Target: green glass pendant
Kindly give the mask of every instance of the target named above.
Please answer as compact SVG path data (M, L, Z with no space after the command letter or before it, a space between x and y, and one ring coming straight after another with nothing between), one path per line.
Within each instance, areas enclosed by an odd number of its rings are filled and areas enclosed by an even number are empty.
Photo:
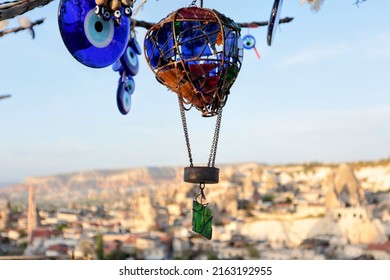
M207 207L207 203L206 205L202 204L195 200L193 202L193 208L192 229L193 231L200 234L206 238L210 240L212 237L212 211L208 208Z

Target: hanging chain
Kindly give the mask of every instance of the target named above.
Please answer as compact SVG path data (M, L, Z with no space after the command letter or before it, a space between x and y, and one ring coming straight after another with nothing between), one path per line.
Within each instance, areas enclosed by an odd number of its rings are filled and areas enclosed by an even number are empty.
M182 94L178 94L178 98L180 110L181 117L184 134L187 148L189 158L190 166L191 167L193 167L193 162L191 149L189 139L188 129L186 120L184 104L183 103L183 99L181 95Z
M222 117L222 107L219 107L218 110L218 114L216 122L215 130L213 140L208 163L209 168L210 166L213 167L215 166L215 162L217 149L218 142L220 130Z
M201 192L197 195L200 196L200 203L203 204L203 200L206 200L206 197L204 193L205 185L204 183L200 183L199 185L200 191Z

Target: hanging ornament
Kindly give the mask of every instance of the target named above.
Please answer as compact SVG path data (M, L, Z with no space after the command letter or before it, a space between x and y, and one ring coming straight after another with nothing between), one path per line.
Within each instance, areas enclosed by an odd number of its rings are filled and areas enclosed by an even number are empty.
M276 31L278 28L280 20L280 16L282 7L283 0L275 0L271 13L271 14L268 26L267 39L267 43L270 47L271 46L275 37L276 33Z
M203 203L206 198L203 191L206 185L202 184L200 186L201 193L194 199L193 204L192 230L195 232L200 234L210 240L212 237L212 211L208 207L208 203Z
M190 164L190 166L184 169L184 182L198 184L201 190L201 197L205 199L203 191L205 184L215 184L219 182L219 169L215 167L215 161L223 108L226 104L230 89L235 81L242 65L243 53L243 45L240 35L240 28L235 22L217 11L193 6L173 12L157 24L150 28L146 35L144 44L146 60L156 76L157 80L178 95L179 105ZM205 117L217 116L213 141L207 166L194 166L193 163L185 112L194 106ZM211 240L211 221L212 215L211 211L207 206L195 199L193 213L193 230L201 234Z
M134 44L129 43L129 44L124 53L120 58L120 61L124 68L126 73L129 75L133 76L137 75L137 74L139 70L139 64L138 55L139 55L134 47L133 48ZM130 40L130 42L132 41L134 40Z
M120 78L118 83L117 94L117 103L119 111L124 115L130 112L131 105L131 96L135 89L135 82L133 77L138 73L139 67L139 60L137 56L141 54L141 50L137 41L136 40L134 33L133 34L123 55L112 65L112 69L120 74Z
M256 46L256 40L254 36L249 34L244 36L243 37L242 39L243 43L243 47L248 50L254 49L252 50L254 50L256 54L259 59L261 58L260 54L257 49Z
M58 20L60 32L64 43L68 50L74 58L84 65L95 68L102 68L113 64L124 52L128 42L130 33L130 19L127 17L121 17L120 23L116 18L109 10L105 10L105 16L101 17L96 9L96 4L94 0L61 0L59 7L59 11ZM120 11L123 12L127 8L123 6Z
M127 76L123 71L122 77L119 79L117 93L117 102L118 108L121 113L125 115L130 111L131 107L131 96L133 93L135 89L135 85L134 80L132 76Z

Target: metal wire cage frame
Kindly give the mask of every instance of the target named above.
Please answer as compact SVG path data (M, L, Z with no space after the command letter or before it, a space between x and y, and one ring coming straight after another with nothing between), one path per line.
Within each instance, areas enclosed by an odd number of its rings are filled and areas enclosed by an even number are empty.
M203 116L213 116L218 114L218 110L226 104L230 89L236 79L241 67L243 58L243 46L240 34L240 28L234 21L215 10L193 6L182 8L170 14L147 31L144 44L146 61L154 72L158 81L177 94L185 105L187 111L193 106L199 110Z

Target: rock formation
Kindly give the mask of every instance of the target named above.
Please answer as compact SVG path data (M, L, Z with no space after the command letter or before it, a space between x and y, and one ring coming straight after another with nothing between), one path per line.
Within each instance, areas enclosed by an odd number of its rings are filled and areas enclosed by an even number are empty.
M326 197L326 207L330 209L340 207L358 207L366 205L366 200L365 196L364 191L356 177L351 167L345 164L341 164L338 168L330 177L326 183L328 186L328 191Z

